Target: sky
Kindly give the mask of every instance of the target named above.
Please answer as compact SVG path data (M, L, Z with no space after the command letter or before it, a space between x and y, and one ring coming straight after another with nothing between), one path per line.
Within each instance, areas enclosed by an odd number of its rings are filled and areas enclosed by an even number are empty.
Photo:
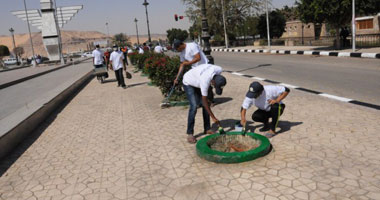
M147 25L146 21L145 8L142 4L144 0L57 0L57 7L62 6L83 5L84 7L73 19L64 26L63 30L94 31L98 31L107 34L107 29L105 24L108 22L109 31L111 35L122 32L128 35L136 35L136 30L134 20L135 18L139 19L138 24L139 34L147 34ZM150 29L151 34L165 34L167 29L174 28L188 29L191 25L187 17L177 22L174 19L174 14L184 15L186 8L181 0L148 0L149 3L148 10ZM11 27L15 30L15 34L27 33L27 26L25 22L9 13L16 10L24 10L23 0L0 0L0 35L10 35L9 30ZM296 0L272 0L273 7L280 8L286 5L293 5ZM27 9L40 9L40 0L26 0ZM31 26L32 32L38 32L39 30Z

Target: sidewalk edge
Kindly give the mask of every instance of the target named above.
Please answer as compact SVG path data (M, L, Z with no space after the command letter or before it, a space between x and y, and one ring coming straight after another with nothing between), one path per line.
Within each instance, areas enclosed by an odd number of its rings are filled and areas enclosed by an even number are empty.
M75 82L70 86L53 98L48 102L42 106L35 112L28 117L23 120L16 126L6 133L0 138L0 159L6 156L10 152L30 134L47 118L58 108L66 101L73 97L84 87L92 80L93 77L92 70Z

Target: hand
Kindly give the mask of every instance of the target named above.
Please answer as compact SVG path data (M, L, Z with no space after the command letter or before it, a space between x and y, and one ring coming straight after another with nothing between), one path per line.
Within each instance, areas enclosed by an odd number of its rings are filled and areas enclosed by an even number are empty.
M269 102L268 103L271 105L278 103L277 100L273 100L271 99L267 101Z
M123 68L125 72L127 70L125 66L124 68Z
M215 118L212 118L213 122L215 123L219 126L220 126L220 122L217 118L213 117Z
M177 77L174 81L174 85L178 85L178 80Z

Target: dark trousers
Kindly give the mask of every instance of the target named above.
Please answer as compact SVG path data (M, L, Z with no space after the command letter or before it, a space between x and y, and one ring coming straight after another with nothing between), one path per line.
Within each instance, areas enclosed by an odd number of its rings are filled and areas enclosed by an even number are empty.
M115 70L115 75L118 82L118 86L125 86L125 84L123 74L123 68L119 68L121 69Z
M267 111L259 109L255 111L252 115L252 120L257 122L261 122L265 124L266 125L268 124L269 118L272 118L272 121L269 127L272 131L275 131L276 127L277 127L280 116L283 114L285 108L285 104L279 104L278 103L271 105L270 111Z
M187 130L187 134L191 134L191 136L194 132L195 117L197 112L198 105L202 104L202 96L199 88L196 88L191 86L183 85L183 87L187 96L190 106L188 116ZM202 106L202 110L204 127L204 131L210 130L210 117L207 111L204 107L203 105Z

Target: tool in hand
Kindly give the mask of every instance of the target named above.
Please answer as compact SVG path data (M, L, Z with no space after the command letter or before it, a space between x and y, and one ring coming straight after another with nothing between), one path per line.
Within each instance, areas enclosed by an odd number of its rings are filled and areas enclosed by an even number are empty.
M226 134L226 133L223 128L222 126L219 126L218 130L220 135Z
M174 90L176 85L174 83L173 86L172 86L170 91L168 95L163 101L160 105L162 109L163 108L167 108L171 106L170 105L169 99L172 94Z

